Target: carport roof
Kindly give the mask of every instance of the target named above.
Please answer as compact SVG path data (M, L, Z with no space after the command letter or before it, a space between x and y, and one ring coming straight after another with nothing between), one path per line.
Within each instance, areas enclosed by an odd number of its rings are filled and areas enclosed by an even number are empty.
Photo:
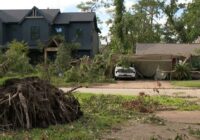
M200 50L200 44L162 44L146 43L147 44L143 43L145 44L136 44L136 55L173 55L178 56L176 55L185 56L195 55L197 54L197 50Z

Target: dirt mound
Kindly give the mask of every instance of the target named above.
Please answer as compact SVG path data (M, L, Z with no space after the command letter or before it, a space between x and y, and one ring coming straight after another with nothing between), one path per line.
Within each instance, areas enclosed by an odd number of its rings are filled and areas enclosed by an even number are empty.
M4 85L0 89L0 111L1 109L0 118L0 129L4 130L7 129L11 129L24 128L28 129L38 127L47 127L50 125L61 124L70 122L79 118L82 114L78 100L70 93L66 94L62 91L37 77L28 77L30 78L18 79L11 79L6 81Z

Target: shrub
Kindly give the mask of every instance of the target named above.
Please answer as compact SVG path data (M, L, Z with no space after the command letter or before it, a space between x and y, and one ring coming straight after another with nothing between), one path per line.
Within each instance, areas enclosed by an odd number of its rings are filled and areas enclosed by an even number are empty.
M191 79L191 75L190 71L191 69L188 63L178 63L175 67L175 79L180 80L186 80Z
M97 55L93 58L95 59L91 59L87 56L84 56L84 57L80 59L80 65L75 67L72 67L69 71L68 69L65 73L66 82L99 82L106 81L107 79L105 75L107 71L108 71L110 67L108 67L108 62L104 57L103 55Z
M51 82L51 80L52 76L56 74L55 65L50 63L51 64L45 64L41 63L43 64L38 64L36 67L37 72L40 78L46 81Z
M26 74L30 72L32 72L33 69L29 62L29 59L27 55L28 53L28 47L26 43L24 42L19 42L15 40L13 41L12 42L8 44L9 49L6 52L6 56L5 56L7 59L9 67L8 65L8 71L11 72L15 73Z
M82 79L80 74L78 70L77 72L77 69L74 67L72 67L72 68L65 72L65 81L68 82L81 82L81 78Z
M132 63L129 57L125 56L121 56L119 62L116 64L119 66L125 67L129 67L133 64Z
M64 71L68 70L70 68L71 58L72 60L71 55L72 50L78 48L79 46L79 44L72 43L68 43L64 42L63 43L62 42L58 48L57 55L55 62L55 64L57 68L59 73L64 73Z

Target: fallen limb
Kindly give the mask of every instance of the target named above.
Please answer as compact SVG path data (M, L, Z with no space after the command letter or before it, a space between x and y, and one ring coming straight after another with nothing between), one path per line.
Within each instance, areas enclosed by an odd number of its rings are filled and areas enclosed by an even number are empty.
M76 90L80 88L82 88L82 86L79 86L75 87L64 93L64 95L70 94L74 92Z

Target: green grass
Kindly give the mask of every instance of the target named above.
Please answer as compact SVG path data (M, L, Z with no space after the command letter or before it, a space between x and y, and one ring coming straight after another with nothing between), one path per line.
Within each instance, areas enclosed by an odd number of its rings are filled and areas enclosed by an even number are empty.
M38 76L38 75L33 73L33 74L19 75L11 75L5 76L0 78L0 86L3 85L6 80L14 78L22 78L34 76Z
M80 101L81 107L85 115L78 120L69 124L53 126L45 129L39 129L39 128L28 131L23 130L19 130L7 133L0 133L0 140L12 140L10 139L19 140L29 138L29 139L38 140L44 139L53 140L89 140L100 139L103 132L108 131L114 126L123 122L129 119L139 119L142 117L147 116L147 114L143 114L130 110L128 110L122 107L122 103L132 100L136 99L138 97L128 96L124 96L102 95L98 95L88 94L78 93L80 94L75 94L76 98ZM200 106L196 105L195 103L191 103L182 99L177 98L163 97L159 97L150 97L154 100L159 102L160 104L168 106L174 106L178 108L178 110L200 110Z
M121 105L124 101L128 100L127 99L120 96L103 96L105 95L94 96L91 94L77 94L76 96L80 102L81 104L81 108L84 112L84 116L79 119L78 121L70 123L71 124L52 126L46 129L33 129L29 131L18 131L6 133L4 137L2 133L0 136L0 140L2 139L7 140L16 139L24 139L30 137L30 138L35 140L39 140L46 137L50 140L90 140L99 139L101 135L104 130L108 130L113 126L124 121L129 119L133 119L140 116L139 113L136 112L123 109Z
M200 138L200 129L195 129L189 128L189 133L194 136L198 138Z
M52 76L51 79L51 83L57 87L68 87L80 85L85 86L95 85L97 84L101 84L103 83L102 82L92 83L85 82L83 83L70 82L66 82L64 77ZM12 75L1 77L0 80L0 86L3 85L4 82L9 79L16 78L22 78L34 76L39 76L39 74L32 74L22 75L18 75L14 74L16 75ZM114 83L115 81L111 79L106 81L105 82L105 83L102 84L104 84L109 83Z
M66 82L64 77L53 76L51 80L52 84L58 87L68 87L80 85L85 86L95 85L102 84L111 83L115 83L116 81L112 79L107 79L104 81L97 81L96 83L92 82L84 82L80 83L79 81L79 83L75 82Z
M200 86L200 80L191 80L187 81L174 81L170 82L172 83L172 85L184 87L195 87L199 88Z

